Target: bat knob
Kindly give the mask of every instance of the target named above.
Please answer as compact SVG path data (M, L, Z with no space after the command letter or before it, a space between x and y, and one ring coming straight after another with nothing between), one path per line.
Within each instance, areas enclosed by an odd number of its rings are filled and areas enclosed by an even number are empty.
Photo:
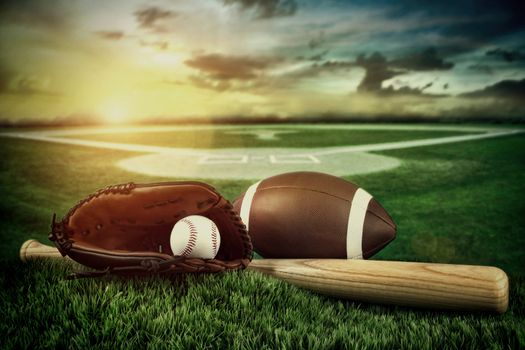
M26 240L22 245L19 252L21 261L24 262L28 262L27 253L28 248L34 245L39 245L39 243L37 240L33 239L28 239L30 240Z

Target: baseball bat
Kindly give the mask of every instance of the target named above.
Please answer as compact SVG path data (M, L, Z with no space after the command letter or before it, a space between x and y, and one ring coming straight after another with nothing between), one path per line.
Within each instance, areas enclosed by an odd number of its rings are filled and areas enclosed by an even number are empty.
M330 296L339 297L365 302L427 308L504 313L508 307L508 278L504 271L496 267L484 266L366 260L325 259L263 259L252 261L248 268L286 281L306 289ZM20 249L20 257L22 261L38 257L54 258L63 257L56 248L44 245L35 240L27 240Z

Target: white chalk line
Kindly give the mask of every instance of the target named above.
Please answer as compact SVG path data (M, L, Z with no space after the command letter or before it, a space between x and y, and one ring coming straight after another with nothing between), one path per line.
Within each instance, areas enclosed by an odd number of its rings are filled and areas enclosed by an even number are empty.
M184 156L202 157L205 159L221 157L229 158L240 153L244 155L252 153L260 154L266 148L212 149L196 149L109 142L58 137L55 136L69 136L94 134L135 133L212 130L259 128L268 126L226 126L186 126L150 127L101 128L58 130L2 133L1 136L56 143L143 153L166 153ZM318 156L342 153L381 151L443 144L506 136L523 132L525 130L519 129L489 128L485 127L400 125L280 125L281 128L315 129L374 130L431 130L469 132L484 132L480 134L443 137L404 141L360 145L302 149L292 148L282 148L288 157L309 157L314 160ZM269 148L265 153L273 157Z
M316 155L323 155L339 153L354 152L366 152L400 149L417 147L444 144L469 141L490 138L506 136L519 133L524 131L518 130L507 130L505 131L491 131L481 134L454 136L436 138L415 140L384 143L348 146L328 148L322 151L314 153Z
M365 174L393 169L401 164L400 160L391 156L369 153L376 151L443 144L509 135L524 131L518 129L481 127L410 125L271 125L272 130L280 129L299 130L332 130L336 129L357 130L435 130L477 133L473 134L373 144L319 148L280 148L274 147L258 148L200 149L168 147L110 142L81 139L70 137L77 135L160 132L211 130L217 131L246 130L258 129L262 131L270 126L199 126L146 127L69 129L5 133L0 135L31 140L115 150L142 153L116 162L116 166L131 172L154 176L183 178L248 179L260 179L284 172L304 170L326 172L338 176L348 176L358 174Z

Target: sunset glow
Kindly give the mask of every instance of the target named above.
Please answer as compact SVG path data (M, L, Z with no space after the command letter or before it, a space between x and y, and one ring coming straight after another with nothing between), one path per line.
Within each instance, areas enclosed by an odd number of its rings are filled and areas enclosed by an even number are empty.
M33 0L21 2L8 2L0 5L0 121L97 118L109 123L131 122L151 118L216 118L233 116L242 118L272 116L283 118L326 115L351 117L384 116L413 117L471 116L516 117L525 114L525 25L522 15L523 3L504 1L482 7L469 2L435 2L418 5L411 1L390 2L386 1L254 1L232 0L186 1L158 1L153 5L138 1L100 1Z

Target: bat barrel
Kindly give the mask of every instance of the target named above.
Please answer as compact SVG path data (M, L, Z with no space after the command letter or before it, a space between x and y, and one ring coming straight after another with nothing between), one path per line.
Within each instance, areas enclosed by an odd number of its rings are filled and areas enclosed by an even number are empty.
M332 296L337 296L359 301L427 308L479 311L502 313L506 311L508 306L508 277L502 270L494 267L462 265L360 260L324 259L291 259L287 260L273 259L253 260L250 268L282 279L308 289Z

